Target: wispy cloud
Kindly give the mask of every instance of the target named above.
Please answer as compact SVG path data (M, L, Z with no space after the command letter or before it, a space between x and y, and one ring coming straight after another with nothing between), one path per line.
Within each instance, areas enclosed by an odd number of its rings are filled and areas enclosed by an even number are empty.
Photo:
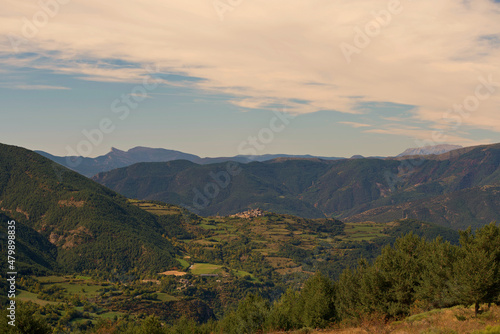
M416 146L424 146L428 144L432 145L445 143L454 144L458 144L464 146L470 146L486 144L490 144L493 142L491 139L473 140L463 136L461 133L447 132L434 132L436 131L410 126L400 126L392 124L384 127L379 127L379 128L363 130L363 132L367 133L389 135L410 137L415 139Z
M258 0L248 1L236 8L221 22L210 1L202 0L178 1L173 0L125 1L72 0L31 38L19 45L20 52L33 53L32 57L10 57L8 67L32 67L70 74L85 80L116 82L140 82L147 74L142 67L155 63L164 71L204 80L164 81L172 85L187 85L204 91L230 95L230 102L247 109L262 108L279 103L286 103L290 112L299 114L327 110L356 114L361 113L357 108L361 102L389 102L395 104L415 106L406 116L435 125L443 122L443 113L474 93L479 75L492 75L496 83L500 81L500 50L497 37L500 32L500 4L487 0L462 2L454 0L439 0L401 1L403 9L360 54L356 54L351 64L347 65L339 46L342 42L352 42L355 35L354 28L363 26L373 18L372 13L387 8L387 0L364 0L342 1ZM41 10L37 2L9 1L2 5L0 35L6 43L0 45L0 56L7 57L12 51L8 36L22 36L24 17L28 19ZM495 93L467 118L463 118L463 125L500 132L500 87ZM101 59L115 59L127 64L105 62Z
M356 128L368 127L372 126L370 124L358 123L359 122L342 121L337 123L342 124L350 126Z
M43 85L34 85L27 84L23 85L15 85L11 87L15 89L28 90L68 90L71 88L59 86Z
M132 93L128 95L135 97L138 97L142 99L149 98L153 98L150 94L146 94L146 95Z

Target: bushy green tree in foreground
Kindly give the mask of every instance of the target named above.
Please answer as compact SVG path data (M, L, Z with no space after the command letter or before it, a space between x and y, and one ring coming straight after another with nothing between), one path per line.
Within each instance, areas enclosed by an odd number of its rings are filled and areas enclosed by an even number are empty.
M298 301L299 309L302 316L302 324L307 327L316 328L324 328L335 319L334 294L333 285L328 278L319 273L315 275L308 280L307 280L300 294L300 297Z
M400 317L410 314L412 307L427 309L450 306L459 304L474 305L477 314L481 303L498 302L500 293L500 228L494 222L472 233L470 229L461 233L460 246L453 246L439 238L430 242L411 234L398 239L393 247L386 247L371 267L366 261L361 261L356 270L345 270L336 283L335 303L339 319L358 318L375 313L387 317Z
M472 233L470 227L467 231L461 232L459 257L455 265L455 275L453 283L453 288L458 301L466 305L474 304L476 317L481 303L491 303L498 300L500 289L500 228L493 223L477 231L475 235Z
M451 289L450 283L453 277L453 268L458 256L456 247L452 246L449 242L445 242L439 237L426 245L422 253L422 271L419 276L418 288L415 292L415 300L419 302L419 306L426 309L440 308L452 306L455 302Z
M245 299L240 302L237 310L230 313L221 321L220 328L223 333L254 333L263 330L270 310L269 302L260 296L252 294L249 294Z
M301 327L301 316L299 308L297 302L300 296L299 292L292 289L288 289L281 297L279 300L274 303L269 316L268 323L268 327L272 328L286 331Z
M139 330L138 334L163 334L166 332L165 331L162 327L161 323L158 318L154 316L150 316L144 320Z

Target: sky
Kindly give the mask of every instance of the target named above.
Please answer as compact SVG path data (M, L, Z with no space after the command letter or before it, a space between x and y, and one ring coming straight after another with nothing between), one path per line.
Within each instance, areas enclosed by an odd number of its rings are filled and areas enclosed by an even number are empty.
M3 0L0 22L0 142L48 152L55 155L97 156L107 153L112 146L124 150L137 146L173 149L205 157L277 153L346 157L359 154L366 156L394 156L407 148L449 143L467 146L500 142L500 2L491 0L337 0L188 0L106 0Z

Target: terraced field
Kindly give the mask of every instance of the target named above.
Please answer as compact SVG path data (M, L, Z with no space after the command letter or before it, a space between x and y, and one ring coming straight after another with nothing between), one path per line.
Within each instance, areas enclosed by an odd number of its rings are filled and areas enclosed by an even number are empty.
M357 241L369 241L379 237L388 236L382 232L387 228L387 224L368 222L363 222L361 223L346 223L344 230L346 234L342 239L344 240Z
M408 230L408 225L417 226L421 222L401 221L382 223L366 222L346 223L333 219L308 219L287 215L269 213L251 218L227 217L191 217L188 222L181 208L157 202L132 201L132 203L150 212L160 216L170 216L170 220L175 222L175 228L188 231L178 238L183 255L177 258L181 267L185 269L191 266L188 271L193 275L212 274L222 274L222 264L198 255L197 261L189 260L194 253L201 254L217 253L230 244L246 244L245 249L252 252L230 264L226 262L227 272L238 270L248 271L242 263L252 254L260 255L278 274L285 275L314 272L319 267L326 267L328 262L332 267L337 263L336 272L349 265L345 260L352 254L352 258L376 255L373 251L390 242L396 235ZM361 255L364 250L368 250L374 254ZM437 228L427 224L425 228L431 230Z

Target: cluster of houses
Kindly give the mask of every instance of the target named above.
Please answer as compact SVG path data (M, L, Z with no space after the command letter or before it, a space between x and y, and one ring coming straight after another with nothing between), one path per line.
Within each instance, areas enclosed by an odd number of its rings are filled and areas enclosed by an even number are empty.
M239 213L232 215L229 217L247 218L251 218L263 216L265 215L265 212L262 210L258 208L256 209L252 209Z

